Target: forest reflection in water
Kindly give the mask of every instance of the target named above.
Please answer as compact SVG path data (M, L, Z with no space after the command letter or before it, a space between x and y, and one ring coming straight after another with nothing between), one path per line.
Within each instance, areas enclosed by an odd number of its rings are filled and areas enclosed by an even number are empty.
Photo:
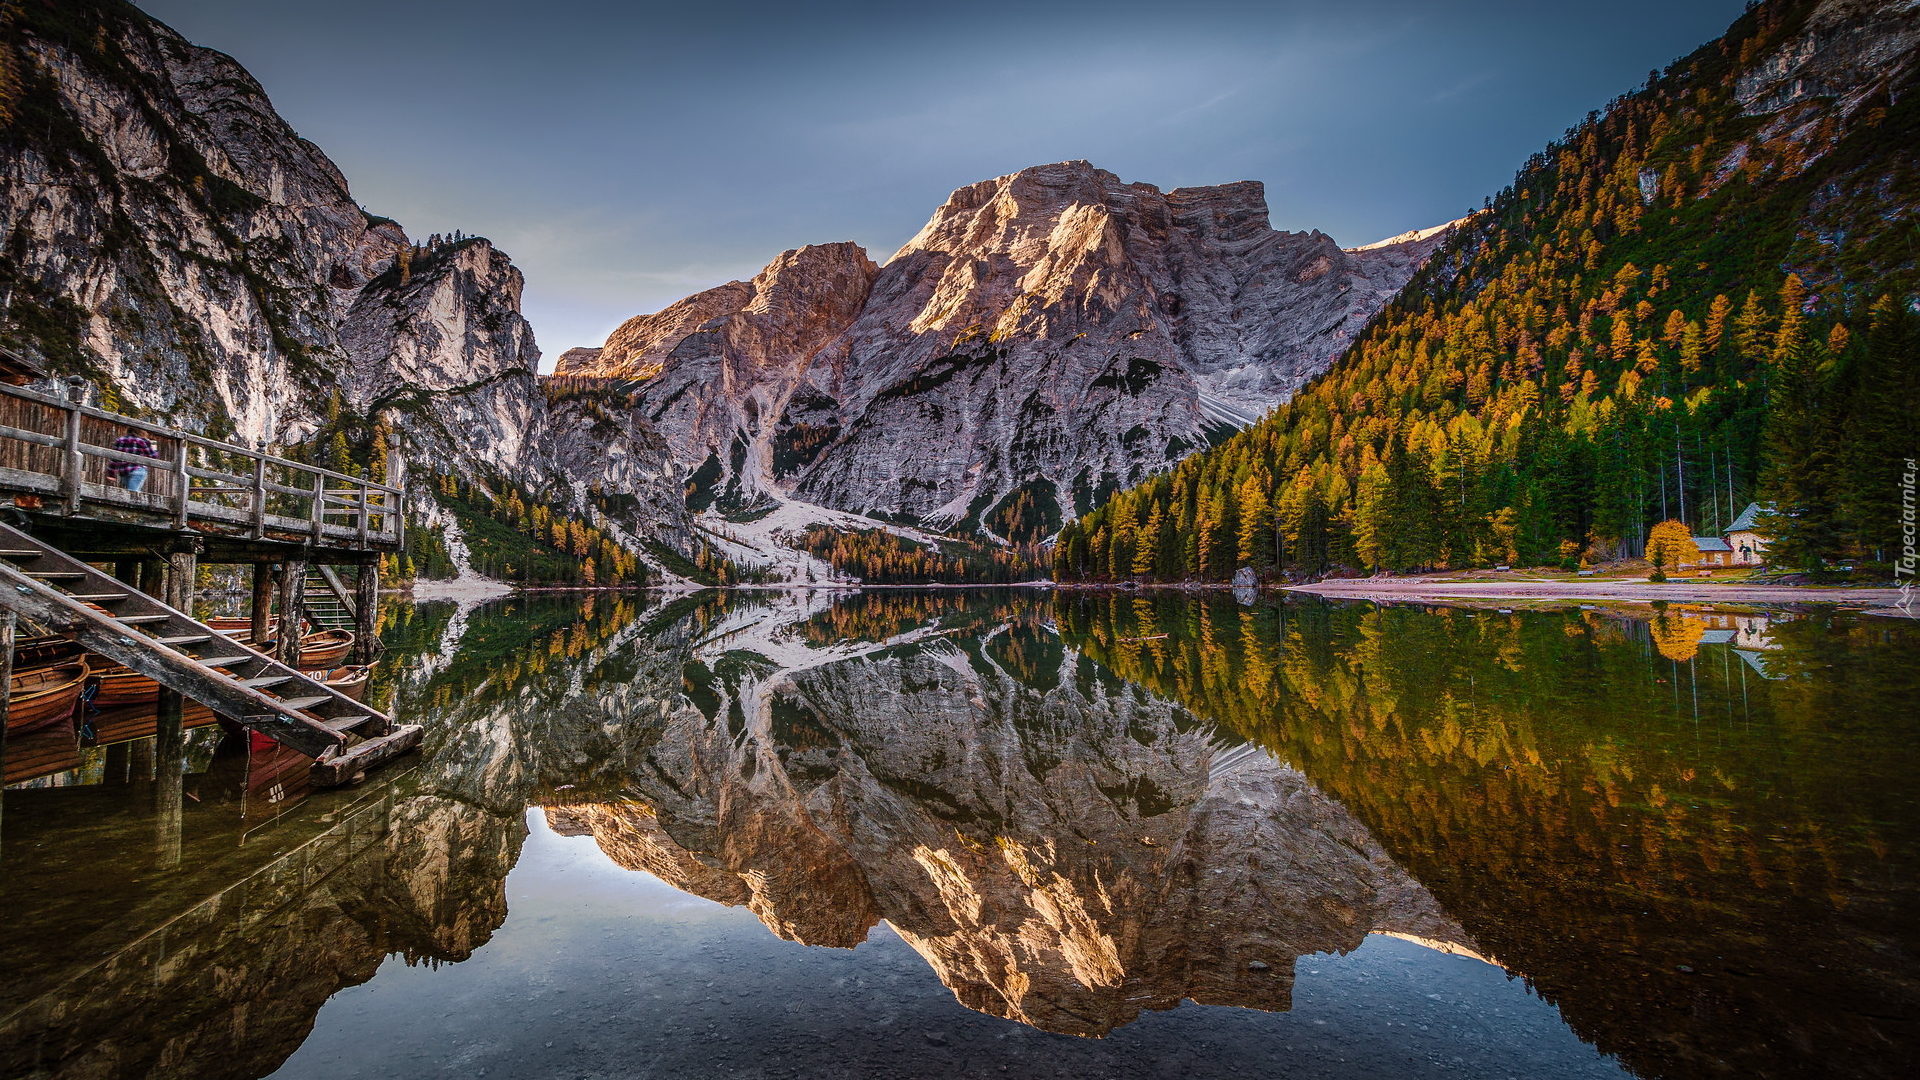
M134 767L108 778L97 758L7 792L0 894L16 917L1 931L0 1074L263 1076L297 1050L327 995L373 978L387 956L430 965L473 957L509 917L505 878L520 857L529 804L555 833L588 837L616 863L752 914L781 939L831 947L871 942L881 921L969 1008L1051 1032L1101 1036L1185 1000L1275 1012L1295 1006L1296 957L1349 951L1382 933L1499 964L1557 1009L1572 1032L1641 1076L1906 1075L1914 1060L1912 719L1916 636L1908 623L1841 613L1474 609L1163 594L944 591L515 599L470 612L432 604L390 610L385 637L396 649L373 694L430 728L428 751L410 771L344 794L265 801L231 748L193 760L171 849ZM1565 1056L1568 1073L1604 1064Z

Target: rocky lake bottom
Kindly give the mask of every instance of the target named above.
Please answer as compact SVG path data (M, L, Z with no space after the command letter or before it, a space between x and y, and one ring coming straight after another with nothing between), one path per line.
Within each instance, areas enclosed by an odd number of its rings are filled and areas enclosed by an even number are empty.
M1437 602L1010 590L582 593L389 606L372 700L429 729L426 748L345 791L307 791L302 758L259 750L200 713L179 745L157 746L149 717L97 714L82 731L9 739L0 844L0 1077L511 1077L1908 1076L1920 1060L1914 719L1920 634L1910 621L1819 607L1575 604L1518 611Z

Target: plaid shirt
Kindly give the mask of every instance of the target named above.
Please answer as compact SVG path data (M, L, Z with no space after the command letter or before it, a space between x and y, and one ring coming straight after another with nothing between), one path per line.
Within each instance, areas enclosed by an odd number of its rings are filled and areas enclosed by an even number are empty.
M143 436L129 433L120 437L114 443L112 449L131 454L152 458L158 458L159 454L151 441ZM135 469L145 467L131 462L115 460L108 464L108 475L115 478L123 477Z

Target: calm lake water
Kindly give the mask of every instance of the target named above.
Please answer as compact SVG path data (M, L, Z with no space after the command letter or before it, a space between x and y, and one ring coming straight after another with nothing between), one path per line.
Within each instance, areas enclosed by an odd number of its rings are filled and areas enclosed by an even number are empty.
M156 746L150 716L91 715L85 739L37 734L9 742L0 844L0 1077L1307 1077L1909 1077L1920 1063L1920 850L1920 626L1901 620L1822 610L1396 607L1249 596L949 590L515 598L465 611L447 603L391 607L373 699L429 729L426 749L347 791L307 792L302 758L249 750L202 712L179 745Z

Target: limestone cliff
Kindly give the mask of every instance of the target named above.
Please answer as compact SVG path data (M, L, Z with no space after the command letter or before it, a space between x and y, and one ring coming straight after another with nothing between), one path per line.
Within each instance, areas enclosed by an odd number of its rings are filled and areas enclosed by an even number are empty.
M477 478L506 475L579 504L588 485L635 497L627 528L672 535L680 526L680 486L646 425L629 416L602 422L576 408L551 408L536 376L539 351L519 308L522 276L484 239L415 243L398 224L363 212L337 167L277 116L261 87L232 58L198 47L119 0L0 6L0 204L8 229L0 263L5 341L58 374L84 375L104 404L224 438L292 447L313 434L334 398L364 429L383 419L409 438L416 463Z
M1364 248L1343 249L1323 234L1274 231L1258 182L1168 191L1126 182L1082 161L1037 167L960 189L883 268L850 243L785 252L750 283L729 283L623 325L600 349L570 352L561 371L645 381L638 398L685 468L701 470L695 496L751 503L762 495L794 496L857 512L969 529L1019 491L1044 504L1041 521L1086 508L1099 491L1146 477L1272 408L1331 360L1445 237L1431 229Z

